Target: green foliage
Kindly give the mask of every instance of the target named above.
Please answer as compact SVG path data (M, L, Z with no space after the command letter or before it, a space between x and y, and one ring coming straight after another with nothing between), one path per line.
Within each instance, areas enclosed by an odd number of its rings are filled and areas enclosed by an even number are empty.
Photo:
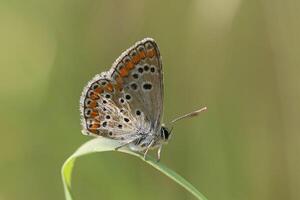
M71 200L73 199L71 191L71 180L73 167L76 159L81 156L97 152L114 151L116 147L120 145L117 141L111 140L104 138L97 138L87 142L77 149L75 153L68 158L65 162L62 168L62 176L65 193L66 200ZM139 157L141 159L146 163L147 163L167 176L183 187L192 194L200 200L206 200L205 196L199 192L196 188L183 178L175 172L164 165L160 162L155 161L154 159L148 156L145 161L141 154L136 153L124 148L119 150L118 151Z

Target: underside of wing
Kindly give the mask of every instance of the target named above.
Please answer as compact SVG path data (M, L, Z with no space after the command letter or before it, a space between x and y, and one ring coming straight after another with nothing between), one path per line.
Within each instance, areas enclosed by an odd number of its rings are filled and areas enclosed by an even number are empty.
M88 84L83 91L80 103L83 131L85 134L94 134L116 139L127 139L134 136L137 132L158 129L161 122L163 103L163 78L162 65L159 50L154 40L149 38L146 38L124 52L115 62L110 70L94 77Z

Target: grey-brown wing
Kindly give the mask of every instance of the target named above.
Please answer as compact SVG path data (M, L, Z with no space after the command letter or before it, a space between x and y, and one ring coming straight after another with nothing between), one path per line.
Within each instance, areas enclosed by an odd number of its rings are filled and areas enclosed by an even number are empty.
M83 133L86 134L98 135L114 139L125 140L129 140L134 137L137 132L137 121L136 119L129 110L128 104L120 102L120 99L124 96L124 92L116 89L114 81L106 78L102 75L97 75L88 85L83 91L80 103L81 113L81 117L83 129Z
M159 50L154 40L149 38L146 38L125 51L115 62L109 71L95 76L84 89L80 102L82 120L83 132L87 134L94 134L115 139L127 140L136 137L137 132L141 131L140 129L148 130L151 129L156 131L159 127L161 122L163 106L163 78L162 65Z
M112 77L116 80L120 77L122 77L124 93L124 100L128 102L132 112L137 116L142 115L146 121L150 123L151 129L156 131L159 127L161 122L163 110L163 73L160 53L157 45L153 39L147 38L137 43L122 54L115 64L115 69L112 73Z

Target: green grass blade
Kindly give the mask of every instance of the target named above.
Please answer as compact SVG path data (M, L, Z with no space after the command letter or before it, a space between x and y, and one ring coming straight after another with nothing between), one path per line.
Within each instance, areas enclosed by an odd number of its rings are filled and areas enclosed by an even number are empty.
M121 144L116 141L104 138L97 138L87 142L77 149L74 154L69 157L65 162L62 167L62 171L61 171L66 200L74 200L71 192L71 179L73 167L75 162L78 157L88 154L98 152L113 151ZM202 194L191 184L186 180L175 172L164 165L160 162L156 162L152 157L147 156L146 160L144 160L142 155L131 151L127 149L120 149L119 152L127 153L138 157L164 174L170 178L183 187L192 194L199 200L207 200L207 198Z

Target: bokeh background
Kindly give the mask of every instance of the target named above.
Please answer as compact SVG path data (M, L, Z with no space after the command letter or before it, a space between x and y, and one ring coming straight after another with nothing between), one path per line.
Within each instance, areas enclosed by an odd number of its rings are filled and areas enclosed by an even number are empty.
M144 37L154 37L158 43L163 57L165 77L165 101L164 118L166 122L179 114L191 111L205 105L209 110L197 118L180 122L176 127L172 139L162 152L162 162L186 178L210 199L235 200L265 200L300 199L300 136L299 132L300 62L300 0L243 0L133 1L92 1L68 0L38 1L0 0L0 120L1 128L0 151L0 200L31 199L64 199L60 170L65 159L80 145L91 138L81 135L79 116L79 99L83 86L96 74L108 69L121 52ZM73 179L73 186L76 199L92 200L101 199L179 199L195 199L188 192L136 158L115 152L85 156L76 163Z

